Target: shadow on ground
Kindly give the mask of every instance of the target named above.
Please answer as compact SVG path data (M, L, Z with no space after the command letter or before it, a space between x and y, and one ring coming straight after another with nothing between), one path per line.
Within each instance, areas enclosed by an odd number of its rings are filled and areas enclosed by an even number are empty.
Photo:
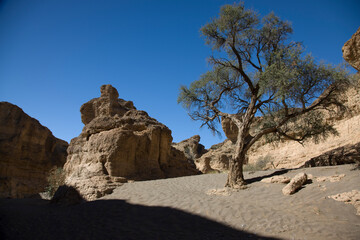
M275 239L260 236L243 231L237 230L211 220L175 209L164 207L150 207L130 204L122 200L100 200L69 206L54 204L49 204L47 200L31 199L0 199L0 239L52 239L56 240L73 239L218 239Z
M285 174L292 170L297 170L295 169L280 169L282 170L278 170L270 174L259 176L251 178L245 180L247 184L250 184L255 182L259 182L263 179L268 178L275 176L277 176Z

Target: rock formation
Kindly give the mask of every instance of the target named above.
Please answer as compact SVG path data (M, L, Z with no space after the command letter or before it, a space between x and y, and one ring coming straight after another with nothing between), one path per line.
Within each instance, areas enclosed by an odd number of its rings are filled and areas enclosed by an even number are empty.
M347 164L357 162L355 163L360 163L360 141L359 143L352 145L347 145L337 148L334 149L324 153L319 156L312 158L304 163L304 167L328 166Z
M339 194L328 196L328 198L331 198L337 201L344 202L345 204L349 204L353 205L356 209L357 211L357 215L359 215L360 217L360 191L358 190L353 190L350 192L346 192Z
M193 160L200 157L207 152L207 151L203 145L199 143L200 141L200 137L199 135L195 135L190 138L182 141L178 143L173 143L172 146L177 149L183 152L188 159L193 159Z
M347 175L343 174L336 174L338 175L328 176L323 176L315 177L316 181L319 182L323 182L328 181L333 182L337 182L339 181Z
M53 197L51 198L50 203L53 204L72 205L79 204L83 202L84 202L84 200L78 191L74 188L70 186L62 185L57 189Z
M285 195L290 195L294 193L304 185L307 180L307 174L305 173L299 173L293 178L291 180L282 190L282 193Z
M232 156L235 148L234 144L228 139L221 143L212 146L208 151L199 158L195 159L195 163L197 167L201 172L205 173L216 172L220 172L228 170L229 166L229 160Z
M44 188L48 185L47 178L50 170L54 167L62 167L66 160L66 150L68 146L67 142L54 137L50 130L40 124L36 119L32 118L25 113L19 107L7 102L0 102L0 193L0 197L4 197L19 198L32 196L44 191Z
M129 180L143 180L192 175L198 173L191 161L180 151L171 146L172 141L171 130L151 117L145 112L136 109L131 101L119 100L117 90L110 85L102 85L101 90L101 97L93 99L81 106L81 118L85 126L79 136L71 140L68 150L68 158L64 167L66 174L66 184L73 186L82 194L85 199L91 200L112 192L114 188Z
M238 128L231 120L232 119L226 118L222 118L221 122L222 128L227 138L233 143L237 142Z
M356 69L359 71L360 71L360 27L344 45L342 49L343 54L343 58L351 65Z

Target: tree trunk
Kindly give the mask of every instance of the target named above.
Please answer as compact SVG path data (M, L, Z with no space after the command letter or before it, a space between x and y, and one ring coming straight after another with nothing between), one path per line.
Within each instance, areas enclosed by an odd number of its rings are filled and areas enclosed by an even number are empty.
M237 142L236 150L234 156L230 159L229 166L229 171L227 180L226 187L235 188L243 188L246 183L243 176L243 165L245 161L246 152L244 150L244 144L242 139L238 139Z
M236 147L235 152L229 163L229 170L227 182L225 186L232 188L243 188L246 183L243 176L243 164L245 163L247 151L248 151L248 146L249 142L252 137L249 133L250 125L255 113L254 109L256 101L256 95L253 95L251 101L250 105L245 114L241 118L233 117L231 119L238 129L238 133L236 143Z

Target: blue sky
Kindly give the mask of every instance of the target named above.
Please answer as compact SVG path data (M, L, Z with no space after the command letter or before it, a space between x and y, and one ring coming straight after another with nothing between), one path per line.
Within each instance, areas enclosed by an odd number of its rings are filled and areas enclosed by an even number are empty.
M7 101L17 105L52 131L55 136L69 142L72 138L78 136L83 127L79 110L82 104L100 95L100 85L111 84L118 89L120 98L133 101L137 108L148 112L150 116L167 125L171 129L175 143L197 134L201 136L201 143L207 147L225 140L214 135L207 128L199 129L201 123L190 120L186 111L176 103L180 85L188 85L210 69L205 59L211 55L211 49L205 45L199 33L200 28L218 14L221 5L234 3L234 1L216 0L102 0L0 0L0 101ZM360 4L358 0L304 0L300 1L280 0L247 0L244 6L256 10L263 16L273 11L283 19L292 21L294 32L292 40L301 41L317 60L324 60L329 63L338 64L343 62L341 48L360 25Z

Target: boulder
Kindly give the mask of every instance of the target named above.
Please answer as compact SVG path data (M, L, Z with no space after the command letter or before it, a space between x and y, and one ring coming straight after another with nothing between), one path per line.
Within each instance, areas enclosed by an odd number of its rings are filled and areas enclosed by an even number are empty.
M62 185L56 191L54 195L50 201L50 203L54 204L54 203L58 204L67 205L73 205L78 204L83 202L84 200L81 196L79 192L74 188L70 186Z
M282 193L285 195L290 195L294 193L304 185L307 180L307 176L306 173L299 173L293 178L291 180L282 190Z
M79 136L71 140L68 150L68 157L64 168L66 175L65 183L76 188L86 200L92 200L112 192L114 188L129 180L146 180L199 174L192 162L180 151L171 146L172 140L171 131L163 124L152 118L144 111L137 110L132 102L119 99L117 90L110 85L102 85L101 90L101 96L90 101L81 106L81 118L85 126Z
M47 178L51 169L55 167L62 167L66 160L68 143L53 136L50 130L39 123L39 121L29 116L20 108L8 102L0 102L0 193L0 197L20 198L33 196L43 191L48 184Z
M352 66L359 71L360 71L360 28L358 28L358 29L352 36L344 45L342 48L343 56L344 59Z

